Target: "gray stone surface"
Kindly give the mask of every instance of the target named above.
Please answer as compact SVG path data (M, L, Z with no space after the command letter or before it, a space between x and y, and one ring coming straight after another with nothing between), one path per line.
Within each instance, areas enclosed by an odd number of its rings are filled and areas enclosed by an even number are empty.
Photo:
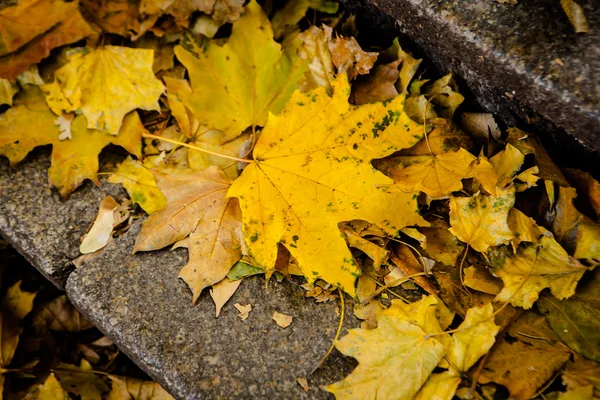
M318 386L341 379L354 368L353 362L335 352L313 376L308 375L329 347L339 321L335 302L319 304L303 296L303 291L289 283L271 282L266 289L263 275L244 280L235 295L224 307L219 318L215 318L214 304L205 292L194 307L191 303L191 295L185 284L177 278L178 271L187 261L187 251L182 249L130 254L139 225L111 243L101 255L71 274L67 283L67 293L72 302L102 331L116 343L129 357L177 398L265 398L272 399L333 398ZM284 330L272 320L274 310L293 316L293 324ZM253 309L245 322L238 318L234 303L251 304ZM359 325L349 306L345 322L345 328ZM306 394L295 381L300 377L309 377L310 389Z
M541 131L558 136L544 139L563 149L567 147L577 152L581 147L555 132L557 127L563 128L588 149L600 150L600 7L597 0L577 0L585 10L590 28L589 34L576 34L560 6L560 0L521 0L517 5L501 4L493 0L470 0L450 1L428 0L366 0L373 5L397 20L400 27L443 72L451 70L467 84L462 86L471 90L481 105L500 116L508 124L533 122ZM541 122L536 113L540 114L546 120ZM561 59L563 67L555 60Z
M95 218L100 201L108 194L119 200L126 194L120 186L104 183L101 188L88 181L72 194L69 201L62 201L57 191L48 186L47 170L50 165L49 148L36 150L14 168L10 168L7 158L0 157L0 234L10 243L34 266L60 289L63 289L68 275L74 269L71 260L78 256L81 239Z

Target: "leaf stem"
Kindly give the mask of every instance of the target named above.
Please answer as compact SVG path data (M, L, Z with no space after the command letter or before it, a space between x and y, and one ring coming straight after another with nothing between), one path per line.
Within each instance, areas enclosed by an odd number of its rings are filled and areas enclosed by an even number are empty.
M344 296L342 290L338 288L339 297L341 301L341 307L340 318L337 330L335 336L329 349L327 352L319 362L315 368L311 371L311 375L318 369L319 369L332 352L335 347L335 343L339 338L343 325L345 314L345 305Z
M143 133L142 136L146 138L156 139L159 140L175 144L186 147L215 156L233 160L238 162L249 163L253 163L253 160L244 159L226 155L214 152L192 145L175 140L148 133Z

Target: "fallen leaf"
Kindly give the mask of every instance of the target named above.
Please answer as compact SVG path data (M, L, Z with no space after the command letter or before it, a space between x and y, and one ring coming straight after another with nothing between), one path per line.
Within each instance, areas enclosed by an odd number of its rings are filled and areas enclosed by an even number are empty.
M535 221L516 208L512 208L509 212L507 223L510 229L514 234L512 241L516 252L516 247L522 242L537 243L544 232L544 231L539 228Z
M438 114L443 117L448 118L452 118L456 109L461 105L465 98L458 92L458 88L451 73L443 77L424 87L424 94L429 98L431 102L437 106L439 110Z
M584 216L584 217L579 224L577 230L576 244L574 258L587 260L588 263L600 263L600 225L594 222L590 219Z
M238 303L237 303L233 306L238 310L239 314L238 317L243 321L244 321L248 318L249 314L252 310L252 308L251 304L245 305L245 306Z
M584 10L582 7L573 0L560 0L561 6L569 19L574 28L576 33L585 33L589 32L589 29Z
M449 365L449 371L453 374L459 376L470 369L477 361L481 357L491 349L495 342L495 337L500 328L494 323L493 315L494 311L491 302L484 306L470 308L467 312L464 320L453 335L451 344L446 354L445 359Z
M166 200L164 194L158 189L153 173L140 162L129 157L118 165L115 171L108 177L108 182L117 184L118 182L126 189L133 204L139 204L141 208L149 214L164 208L166 204Z
M569 390L575 390L578 388L588 386L593 386L594 390L593 390L595 397L600 397L600 363L581 357L576 357L574 361L569 363L564 370L562 376L563 383L567 388Z
M8 157L12 165L18 163L35 147L52 143L53 149L50 168L48 172L50 183L58 188L62 196L66 197L82 183L85 179L89 179L99 185L97 177L98 165L98 156L103 148L110 144L120 145L134 155L141 157L141 135L146 132L136 112L127 115L122 125L119 137L87 129L85 117L81 116L76 116L71 125L72 139L62 141L58 139L59 129L54 124L55 115L50 111L40 90L35 86L28 85L17 97L15 106L0 115L0 154Z
M475 160L474 156L464 149L461 149L455 152L445 153L434 156L426 156L400 157L396 158L399 162L398 168L391 171L391 176L399 190L403 192L416 192L421 191L434 198L442 198L450 196L451 192L458 191L463 188L462 179L469 177L470 165Z
M86 360L82 359L79 366L65 363L60 363L55 372L57 377L63 388L68 392L80 397L82 399L101 399L104 393L109 391L108 385L103 381L102 377L91 372L94 368Z
M395 84L399 77L398 67L401 61L400 59L391 63L376 66L365 79L356 82L352 87L352 92L351 96L354 105L359 105L392 99L399 94L396 89Z
M0 311L0 367L7 367L11 362L15 354L23 328L21 321L15 316L5 311L4 312Z
M173 398L157 383L153 381L145 381L129 377L123 377L112 375L108 375L112 384L112 389L107 398L109 400L172 400Z
M538 302L538 307L547 317L553 330L571 349L588 358L600 362L600 334L598 336L600 319L600 300L598 296L598 286L600 282L600 274L597 269L592 275L590 279L581 284L578 291L573 297L562 301L547 295L542 296Z
M242 282L243 278L236 280L231 280L228 278L224 278L222 281L212 285L212 287L210 290L210 294L212 299L215 304L216 313L216 317L218 317L222 308L233 295L236 291Z
M419 325L432 307L416 308L422 314L411 314L409 318L403 308L393 306L377 315L377 329L351 329L348 334L335 343L337 349L345 355L356 358L359 363L352 373L343 380L325 387L326 390L334 394L337 399L371 399L376 398L412 399L417 393L444 355L445 351L443 344L438 341L436 336L431 336ZM427 324L437 324L437 320L429 318ZM389 373L389 371L398 371L403 373ZM416 318L416 323L410 317Z
M359 235L349 229L342 229L342 233L343 233L347 241L349 246L360 250L373 260L373 266L376 270L383 264L389 255L389 251L384 248L370 241L365 239Z
M498 127L492 113L479 113L465 112L461 114L460 123L462 128L475 137L482 139L487 143L490 139L490 137L496 140L501 139L501 132Z
M590 210L590 217L600 217L600 183L596 180L588 173L580 170L572 169L562 169L569 182L577 189L578 196L577 201L579 202L584 199L586 205Z
M242 257L242 260L237 263L232 267L227 276L232 281L238 280L243 278L260 274L264 274L265 272L264 268L262 268L243 261L247 257Z
M458 257L464 252L464 245L448 230L449 226L445 222L441 221L432 223L432 227L423 227L418 229L427 237L427 247L424 251L428 256L441 263L447 266L453 266L457 264Z
M273 16L271 22L274 34L274 38L278 39L285 35L290 33L297 29L297 25L306 15L309 8L322 13L333 14L337 13L339 5L337 2L324 0L299 0L286 2L282 9L278 10Z
M142 49L151 49L154 53L154 59L152 69L155 74L161 71L166 71L174 66L174 43L178 38L173 39L172 36L164 36L160 38L150 33L148 33L143 36L134 42L134 47Z
M277 324L279 326L283 328L286 328L290 326L292 322L293 318L294 317L275 311L272 318Z
M301 387L305 392L308 392L309 388L308 382L306 378L297 378L296 381Z
M447 119L439 118L430 119L428 116L428 121L434 127L427 135L427 140L423 139L414 146L410 148L401 150L398 155L405 156L425 156L438 155L458 151L462 148L466 150L470 149L473 144L472 137L460 129L453 123ZM423 121L422 117L417 121ZM406 99L407 102L413 98ZM408 103L404 106L408 108ZM408 109L406 111L408 114Z
M348 79L352 80L358 75L368 74L378 57L378 53L372 52L364 52L354 37L346 38L339 36L337 38L329 42L329 47L331 54L333 63L336 67L339 74L346 74ZM331 28L323 25L323 28L330 37L331 35Z
M22 0L10 7L6 7L0 10L0 24L3 28L0 32L0 77L12 80L31 65L36 63L49 56L52 49L66 44L73 43L95 33L80 13L78 1L67 2L60 0Z
M513 207L515 200L515 194L514 187L510 186L505 189L497 188L496 195L485 196L478 193L470 197L460 197L450 196L450 232L460 240L468 244L478 252L486 252L490 246L497 246L505 243L514 237L510 230L507 221L509 210Z
M414 400L452 400L461 381L461 378L453 374L449 371L445 371L440 373L435 373L431 375L414 398Z
M577 283L588 269L571 257L567 253L544 228L538 227L542 233L538 244L527 244L519 248L516 254L511 255L494 248L490 257L493 274L501 278L504 283L502 291L496 295L495 301L502 302L510 302L512 305L529 309L538 298L541 291L545 288L550 288L551 292L556 298L563 299L570 297L574 294Z
M434 109L434 105L423 95L417 96L411 96L406 99L405 106L405 110L407 114L412 120L422 124L429 122L433 119L438 119L437 114Z
M94 327L69 301L66 295L62 295L40 305L33 316L33 325L39 327L46 327L51 330L65 332L79 332Z
M593 386L585 386L587 387L582 387L562 393L559 393L557 399L560 400L595 400Z
M271 116L255 146L253 154L254 162L248 165L231 187L228 196L239 197L242 209L245 237L251 252L259 264L266 267L267 275L272 274L277 255L275 243L282 243L297 261L308 281L312 282L319 277L354 295L354 282L358 274L358 268L338 228L338 222L361 219L371 222L391 234L408 225L427 225L418 212L415 193L386 193L380 186L390 186L391 180L372 168L369 160L383 157L401 148L409 147L420 139L417 124L409 120L403 110L403 97L398 97L385 104L380 103L355 107L348 104L349 85L344 74L337 78L333 97L328 97L323 87L309 93L296 92L280 116ZM390 209L404 210L390 215Z
M361 325L361 329L375 329L377 326L377 315L385 309L381 305L379 301L375 300L371 300L370 302L365 305L358 303L354 305L353 312L358 319L362 320Z
M227 22L236 22L244 11L243 6L244 2L240 0L166 0L142 0L140 3L140 13L151 15L150 20L155 20L164 14L169 14L174 16L177 24L187 27L190 15L196 11L200 11L211 16L213 19L222 23Z
M217 167L211 167L199 172L174 170L166 174L156 173L157 184L166 197L167 204L164 208L152 214L143 224L134 246L134 252L160 249L190 236L188 245L189 261L178 274L190 287L193 293L193 303L197 300L203 289L220 281L226 276L230 269L241 257L241 216L237 199L225 198L231 183Z
M32 392L28 393L25 399L30 400L69 400L70 398L69 394L64 390L57 379L53 373L50 373L46 379L43 384L38 385Z
M409 247L403 244L398 244L400 245L394 246L394 250L391 255L391 262L395 265L402 271L405 276L424 272L425 268L415 256ZM417 276L413 278L417 284L431 294L436 292L427 278L428 277L421 276ZM391 280L386 277L386 284L392 284Z
M114 224L114 211L119 205L111 196L107 196L101 201L97 216L91 228L83 239L79 249L82 254L92 253L105 247L111 238Z
M33 308L33 302L38 292L26 292L21 289L22 280L20 280L7 289L3 302L3 307L18 318L22 320L30 313Z
M158 99L166 87L152 73L153 51L145 49L135 49L116 46L103 46L91 51L77 53L71 57L68 63L54 73L55 79L53 83L42 86L49 106L57 114L76 111L83 114L87 121L87 127L114 135L118 135L124 116L136 108L147 110L159 110Z
M507 144L505 149L489 159L490 162L493 166L499 178L497 183L498 187L505 187L512 182L517 172L523 164L525 157L519 150L510 144Z
M575 207L573 201L577 196L577 192L574 188L568 187L564 187L558 186L558 196L553 206L546 214L545 219L549 222L551 231L553 232L557 241L563 245L565 241L574 240L577 233L577 226L583 217Z
M506 386L510 393L516 400L523 400L532 398L537 392L569 359L570 353L553 334L547 325L545 318L533 312L525 312L515 323L511 328L509 334L512 338L505 338L499 341L491 350L478 378L478 382L484 384L493 382Z
M316 26L312 26L298 35L303 45L298 49L298 54L300 58L309 62L308 66L308 70L304 73L304 77L298 82L299 89L305 92L321 87L325 88L328 94L332 94L335 71L329 48L329 43L331 40L331 30L320 29ZM290 2L286 4L294 4L294 2Z
M517 192L521 192L526 190L532 187L537 186L537 182L539 179L538 172L539 174L539 167L534 166L518 174L515 178L515 186Z
M14 95L19 91L18 87L15 83L11 83L8 79L0 78L0 105L6 104L12 106L13 102L12 100Z
M400 46L398 36L393 41L392 45L383 53L392 60L400 60L401 64L399 78L395 85L398 93L403 93L407 91L409 87L409 85L417 71L420 65L422 60L413 58L412 55L404 51Z
M495 295L499 293L502 289L502 281L495 277L486 269L470 266L464 269L464 283L466 287L485 293Z
M192 94L182 93L181 100L203 124L212 129L224 131L226 141L234 139L250 126L262 126L266 123L269 112L276 114L280 112L296 87L296 83L306 70L306 63L296 55L300 40L294 41L284 47L273 40L273 33L268 18L256 2L252 1L246 6L244 14L233 26L232 33L225 45L221 46L207 40L201 44L193 43L191 38L183 41L183 45L175 46L175 53L180 62L188 69L192 87ZM243 71L254 71L251 79ZM213 79L206 79L207 74L213 75Z
M139 1L131 0L121 1L123 0L80 0L82 10L88 20L99 27L103 31L118 34L125 37L133 35L140 35L151 26L142 27L139 20Z
M59 129L59 135L58 139L63 140L72 139L71 126L73 119L76 115L73 113L66 113L58 116L54 122L54 123Z

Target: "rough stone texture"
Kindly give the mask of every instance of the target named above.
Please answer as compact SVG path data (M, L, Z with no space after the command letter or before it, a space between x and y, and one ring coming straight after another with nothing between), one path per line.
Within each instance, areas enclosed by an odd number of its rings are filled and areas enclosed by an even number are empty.
M100 201L107 195L111 195L119 201L125 194L121 186L104 183L101 188L88 181L72 194L70 200L62 201L57 191L49 187L47 173L50 162L48 149L38 149L32 153L22 162L14 168L10 167L6 158L0 156L0 234L43 274L60 289L63 289L68 275L74 268L71 260L78 256L81 239L95 218Z
M73 304L143 369L177 398L333 398L318 386L341 379L352 370L355 364L335 352L313 376L308 375L328 349L335 334L339 319L335 302L319 304L303 296L303 291L289 283L271 282L266 290L264 276L248 278L243 281L235 295L224 307L219 318L215 318L214 305L207 293L203 293L196 306L191 304L191 295L185 284L177 278L178 271L187 261L186 250L148 252L130 255L139 225L112 242L100 256L73 272L67 281L67 293ZM280 328L272 319L274 310L293 316L293 323L287 329ZM253 309L244 323L238 318L234 303L251 304ZM310 389L306 394L295 381L300 377L309 377ZM349 307L345 321L345 328L359 325Z
M498 115L508 124L533 122L547 143L564 152L565 147L574 152L573 157L588 152L589 160L599 161L598 153L589 155L600 149L600 11L597 0L577 0L585 9L590 29L589 34L576 34L560 6L560 0L521 0L517 5L501 4L493 0L472 0L450 1L428 0L366 0L397 20L400 27L443 72L452 71L465 83L462 88L469 88L482 106ZM564 128L571 136L563 134L558 128ZM556 62L557 57L565 66ZM536 112L543 117L541 121Z

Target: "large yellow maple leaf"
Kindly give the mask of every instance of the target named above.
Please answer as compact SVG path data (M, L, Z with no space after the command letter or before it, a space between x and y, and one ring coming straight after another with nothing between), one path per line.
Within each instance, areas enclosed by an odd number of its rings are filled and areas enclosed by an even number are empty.
M228 195L239 198L243 213L244 235L254 258L271 273L277 257L277 243L282 243L298 261L303 273L311 283L319 277L354 295L354 283L359 271L338 227L339 222L360 219L376 224L392 236L402 228L411 225L428 225L419 214L415 193L389 193L384 189L394 183L390 179L372 167L370 160L386 156L400 149L412 146L422 137L422 126L410 120L404 112L404 97L400 96L388 102L352 107L348 102L350 88L344 73L335 81L333 97L328 96L324 87L308 93L295 92L280 116L271 115L255 147L253 154L254 161L233 184Z
M148 110L159 110L158 99L164 90L164 86L154 75L152 68L154 58L152 49L135 49L116 46L104 46L89 52L80 52L73 55L68 64L56 71L54 82L43 86L48 104L55 113L79 111L86 117L88 128L117 135L125 114L137 108Z
M34 147L50 144L53 146L50 168L48 172L50 183L56 186L63 197L67 196L87 178L99 184L97 177L98 166L98 156L104 147L112 143L121 146L134 155L141 158L141 136L146 131L136 113L130 113L124 120L118 136L109 135L105 133L87 129L85 117L81 115L74 118L71 124L71 139L59 140L60 129L55 124L57 117L47 106L42 92L37 86L27 85L18 96L13 107L0 116L0 154L8 157L11 164L19 163Z
M273 40L273 33L270 22L260 6L253 0L246 7L243 17L233 25L232 33L226 44L222 46L207 40L200 44L194 43L192 37L186 37L182 45L175 47L175 53L177 57L187 69L191 80L192 93L180 92L180 98L192 111L203 125L225 132L224 141L228 141L240 135L242 131L251 126L264 125L269 112L276 113L280 112L292 93L296 89L298 80L304 73L307 63L296 55L300 41L294 40L284 47Z
M194 303L204 289L220 281L226 276L230 269L242 257L241 213L237 199L225 198L230 186L230 181L221 170L213 166L201 171L173 170L166 173L156 173L157 185L165 195L167 203L164 208L153 213L143 224L134 247L134 251L143 251L156 250L182 240L189 236L187 243L181 243L179 247L187 247L190 253L188 265L184 266L179 275L192 289Z
M87 36L95 33L80 13L78 1L50 0L19 0L14 6L3 8L0 12L0 77L13 79L26 69L30 65L38 62L49 55L51 50L56 47L77 41Z
M413 312L408 314L405 306L401 306L397 303L377 315L377 328L372 330L362 329L353 329L344 337L336 343L336 347L345 355L357 358L359 366L345 379L324 388L335 395L336 399L382 399L411 400L427 380L430 374L442 359L446 351L443 343L439 341L440 337L429 334L442 332L435 316L435 299L431 296L418 302L409 305Z

